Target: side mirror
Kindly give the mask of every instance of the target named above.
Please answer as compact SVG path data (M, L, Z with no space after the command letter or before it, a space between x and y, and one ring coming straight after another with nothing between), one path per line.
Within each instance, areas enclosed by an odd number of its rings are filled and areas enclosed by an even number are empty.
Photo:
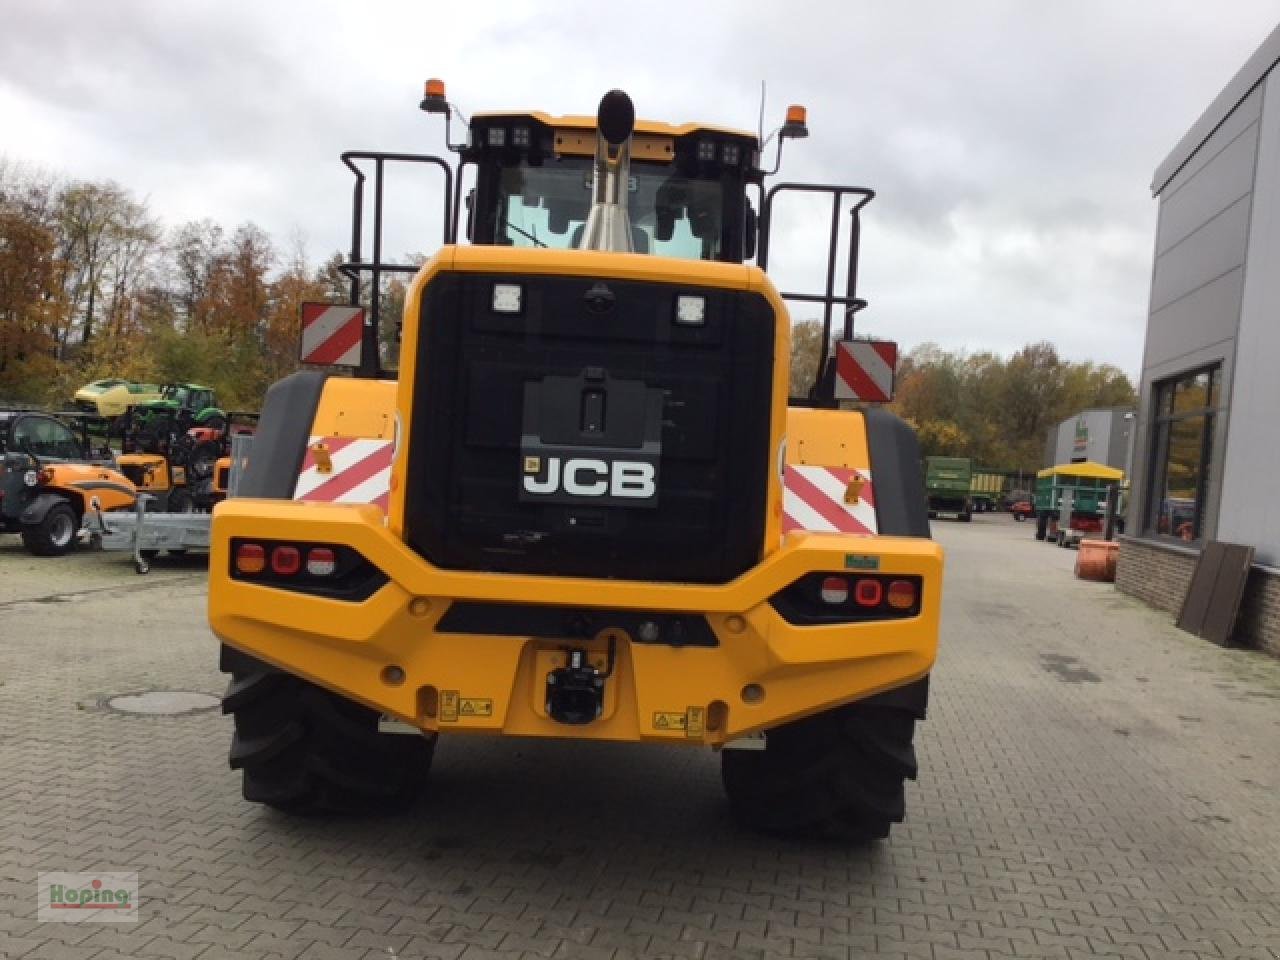
M749 260L755 257L757 245L758 225L757 214L748 197L743 224L743 260Z

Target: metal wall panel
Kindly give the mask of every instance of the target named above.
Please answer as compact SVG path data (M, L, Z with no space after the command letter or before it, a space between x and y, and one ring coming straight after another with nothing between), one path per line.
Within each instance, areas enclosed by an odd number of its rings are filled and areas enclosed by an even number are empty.
M1231 120L1231 116L1265 79L1280 58L1280 27L1277 27L1254 53L1182 138L1155 172L1152 184L1152 194L1163 194L1170 181L1194 162L1205 142L1213 133Z
M1230 396L1231 426L1225 450L1225 472L1218 530L1222 539L1255 546L1257 562L1280 566L1280 498L1276 490L1276 478L1280 476L1280 319L1280 168L1280 69L1271 73L1266 82L1247 264Z
M1153 311L1148 320L1147 345L1144 369L1165 365L1179 358L1199 351L1210 344L1233 341L1237 329L1245 269L1241 265L1162 309Z
M1235 106L1212 134L1163 187L1157 181L1154 192L1163 198L1170 196L1198 174L1201 169L1212 160L1225 145L1235 140L1242 131L1258 120L1261 114L1261 86L1254 89Z
M1176 244L1182 241L1218 214L1246 196L1252 189L1258 129L1257 124L1250 124L1213 159L1211 168L1204 177L1196 177L1174 193L1162 195L1162 211L1156 245L1157 255L1163 254Z
M1158 311L1244 263L1246 250L1250 208L1250 195L1246 194L1204 223L1171 249L1157 256L1151 298L1151 311ZM1222 331L1206 332L1215 340L1220 338ZM1210 174L1211 165L1201 175Z

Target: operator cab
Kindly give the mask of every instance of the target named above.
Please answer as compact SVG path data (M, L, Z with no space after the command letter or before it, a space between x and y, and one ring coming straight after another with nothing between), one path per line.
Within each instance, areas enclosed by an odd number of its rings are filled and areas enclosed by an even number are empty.
M757 220L746 195L747 185L760 183L758 139L754 134L712 127L637 121L630 142L630 163L625 185L632 251L666 257L739 263L753 255ZM593 197L593 168L597 147L597 117L552 117L536 112L483 114L472 117L468 143L459 150L463 161L476 166L476 187L470 199L467 236L471 243L559 249L580 249Z

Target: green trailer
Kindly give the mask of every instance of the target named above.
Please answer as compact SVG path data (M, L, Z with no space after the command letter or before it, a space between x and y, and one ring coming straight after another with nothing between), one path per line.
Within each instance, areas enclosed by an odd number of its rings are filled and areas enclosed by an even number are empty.
M1056 543L1064 547L1078 543L1087 533L1102 533L1104 526L1109 489L1124 482L1124 471L1091 461L1052 466L1038 472L1034 495L1034 505L1036 513L1036 539Z
M1003 473L978 467L973 470L970 489L970 498L974 512L991 512L1000 509L1006 484L1006 477Z
M950 515L963 522L969 522L972 514L972 503L970 495L973 472L972 460L965 458L933 456L925 459L925 483L929 518L933 519L941 516Z

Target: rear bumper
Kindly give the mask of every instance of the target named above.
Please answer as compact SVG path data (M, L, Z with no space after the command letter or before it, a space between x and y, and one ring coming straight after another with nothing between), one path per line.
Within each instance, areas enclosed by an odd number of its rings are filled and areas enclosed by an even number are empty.
M434 568L389 532L375 507L325 505L237 498L218 505L213 520L210 565L209 618L214 631L224 644L426 730L623 740L664 740L715 744L912 682L928 674L936 654L941 597L942 551L932 540L795 533L766 560L732 583L712 586L456 572ZM676 647L620 641L614 673L606 685L604 716L585 726L566 726L550 720L544 710L545 677L569 643L602 655L606 642L440 632L440 619L456 599L704 615L717 645ZM357 550L389 579L366 600L349 603L230 578L232 537L342 544ZM920 614L906 619L816 626L790 625L768 602L771 596L809 572L869 569L882 574L918 575L923 582ZM743 700L743 688L758 684L763 694L755 703Z

